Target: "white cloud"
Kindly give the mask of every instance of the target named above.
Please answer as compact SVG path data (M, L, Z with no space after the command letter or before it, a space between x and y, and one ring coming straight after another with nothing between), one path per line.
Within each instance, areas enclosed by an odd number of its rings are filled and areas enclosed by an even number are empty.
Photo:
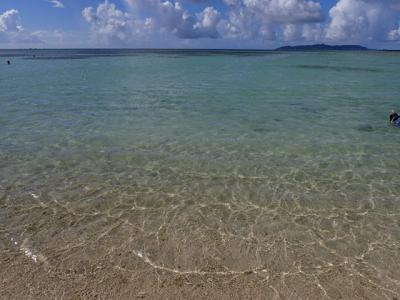
M228 20L224 20L224 21L220 27L221 32L225 38L236 39L255 40L253 39L261 38L267 40L275 40L276 38L275 25L271 22L267 20L263 20L258 13L242 7L238 7L240 8L235 8L229 13Z
M20 16L18 10L13 9L6 11L0 15L0 42L3 43L15 44L16 43L38 43L41 41L37 37L25 32L21 24L20 20Z
M230 7L228 18L224 23L223 31L225 36L231 38L250 39L275 40L281 35L283 40L296 40L301 38L301 29L304 24L311 24L323 21L324 17L320 3L315 1L295 0L224 0L224 3Z
M396 0L340 0L329 12L331 20L326 29L326 38L331 41L338 42L367 42L384 40L397 24L397 18L393 6L399 5L400 1Z
M287 24L283 27L282 36L283 41L288 42L311 42L309 43L323 42L323 31L321 23L307 23L305 24Z
M52 3L54 8L65 8L65 5L59 0L48 0L48 2Z
M21 32L23 29L21 25L20 26L19 14L18 10L12 9L7 11L0 15L0 32Z
M388 34L388 39L391 41L396 41L400 40L400 26L399 28L391 30Z
M143 0L125 0L135 13L137 18L140 18L140 14L144 12L150 15L153 19L157 20L157 24L160 31L168 32L179 38L187 39L204 38L215 38L220 37L217 28L220 18L220 13L213 7L208 7L196 15L189 13L189 11L184 8L183 1ZM202 2L206 3L208 1L198 0L194 2Z
M302 37L300 28L294 24L286 24L283 31L283 37L284 41L296 41L301 39Z
M198 22L194 25L193 30L198 33L199 36L202 37L218 38L220 36L217 27L220 21L220 14L217 10L212 7L207 7L197 16L198 18Z
M183 7L179 1L141 0L126 0L132 10L130 14L117 8L114 4L107 1L100 3L97 8L89 7L85 8L82 12L83 17L91 26L92 35L97 41L110 44L118 43L123 44L131 44L136 41L141 40L148 40L162 35L166 36L171 35L180 39L215 38L220 37L217 28L221 15L214 7L207 7L202 11L196 14L191 14Z
M126 40L131 34L131 30L129 22L129 16L128 14L117 9L115 5L106 1L98 5L97 10L92 7L87 7L81 12L86 21L91 24L91 29L94 36L99 39L108 42L122 42Z
M303 27L302 36L303 40L307 41L308 42L319 42L322 40L322 36L323 32L322 25L319 23L315 24L305 24Z
M318 22L322 21L324 17L323 16L322 10L319 2L303 0L243 0L243 5L248 9L254 12L262 15L262 18L270 22L281 23L295 23Z

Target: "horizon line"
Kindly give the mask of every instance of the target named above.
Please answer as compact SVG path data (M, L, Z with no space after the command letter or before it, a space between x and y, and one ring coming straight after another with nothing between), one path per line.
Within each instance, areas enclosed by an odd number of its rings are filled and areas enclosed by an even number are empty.
M16 48L1 48L0 46L0 51L25 50L154 50L169 51L173 50L200 51L260 51L280 51L284 48L310 47L310 51L321 51L317 49L312 49L311 47L316 46L339 47L361 47L366 48L361 51L400 51L400 49L388 49L380 48L382 49L370 48L356 44L340 44L336 45L322 44L307 44L305 45L286 45L275 48L210 48L178 48L146 47L70 47L60 48L56 47L40 48L36 47ZM339 51L335 50L326 49L323 51ZM358 51L356 50L346 50L349 51Z

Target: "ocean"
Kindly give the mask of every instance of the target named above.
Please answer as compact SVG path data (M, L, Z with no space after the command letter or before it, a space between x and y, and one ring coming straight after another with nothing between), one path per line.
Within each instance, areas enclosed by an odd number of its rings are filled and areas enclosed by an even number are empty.
M397 299L400 293L400 129L389 125L388 115L391 109L400 110L400 52L297 52L198 50L0 50L0 287L5 298L133 298L166 299L213 298L226 299Z

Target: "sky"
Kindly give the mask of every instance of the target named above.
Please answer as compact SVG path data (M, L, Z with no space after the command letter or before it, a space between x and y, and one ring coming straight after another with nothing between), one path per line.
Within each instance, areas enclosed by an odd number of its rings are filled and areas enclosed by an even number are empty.
M271 49L284 45L313 44L317 43L338 44L360 44L371 48L388 49L400 49L400 0L0 0L0 48L210 48Z

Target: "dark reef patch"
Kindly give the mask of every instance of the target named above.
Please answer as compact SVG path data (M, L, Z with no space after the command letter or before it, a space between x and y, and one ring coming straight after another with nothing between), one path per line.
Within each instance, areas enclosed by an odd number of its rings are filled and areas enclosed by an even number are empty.
M339 66L319 65L298 65L297 67L302 69L306 69L325 70L329 70L341 72L344 71L354 71L369 72L376 73L381 72L381 70L373 68L353 67L343 66Z

